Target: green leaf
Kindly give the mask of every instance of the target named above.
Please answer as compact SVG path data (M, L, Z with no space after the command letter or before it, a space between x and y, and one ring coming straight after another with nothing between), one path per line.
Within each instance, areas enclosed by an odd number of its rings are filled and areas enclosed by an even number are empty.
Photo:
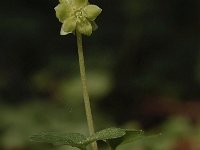
M74 147L76 147L82 150L85 150L86 148L85 144L82 141L86 140L86 137L83 135L79 133L75 133L61 134L50 132L44 132L36 135L34 135L30 137L31 141L37 142L41 142L48 143L58 146L64 145L68 145Z
M120 137L116 139L109 139L105 141L110 145L110 146L112 149L116 149L118 146L129 143L136 141L136 140L144 138L144 136L143 131L139 130L125 129L124 128L125 132L125 135Z
M141 138L145 136L143 136L143 131L139 130L126 129L116 128L109 128L105 129L95 133L94 135L88 137L83 143L85 143L85 145L87 145L95 141L101 140L104 141L109 144L109 145L112 149L116 149L119 146L128 143L132 142Z
M95 133L94 135L88 137L84 143L89 144L95 141L102 140L104 141L109 139L113 139L121 137L126 134L125 131L125 129L115 128L108 128L106 129L105 129Z
M109 145L112 149L116 149L119 146L123 144L129 143L144 137L143 135L143 131L139 130L124 129L116 128L109 128L105 129L95 133L95 134L86 138L84 135L77 133L61 134L49 132L43 132L43 133L31 136L31 140L37 142L41 142L50 143L58 146L61 145L68 145L74 147L76 147L82 150L86 150L86 147L90 144L96 141L98 141L100 140L105 142L109 144Z

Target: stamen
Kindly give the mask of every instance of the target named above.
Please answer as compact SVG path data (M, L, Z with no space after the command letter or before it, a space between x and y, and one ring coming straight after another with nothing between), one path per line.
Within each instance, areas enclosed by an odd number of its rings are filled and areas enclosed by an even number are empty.
M86 20L84 12L82 10L78 10L76 11L75 12L75 17L76 17L78 22L80 22Z

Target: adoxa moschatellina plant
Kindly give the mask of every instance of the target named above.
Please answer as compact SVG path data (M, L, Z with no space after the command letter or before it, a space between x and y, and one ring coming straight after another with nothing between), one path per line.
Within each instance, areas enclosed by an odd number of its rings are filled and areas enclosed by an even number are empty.
M59 0L59 4L55 7L56 15L58 19L62 24L60 32L61 35L67 35L72 32L77 38L77 43L79 60L81 81L82 81L83 96L85 107L86 116L89 130L89 136L87 137L79 133L60 133L44 132L31 136L31 140L37 142L44 142L53 144L59 146L63 145L67 145L78 148L82 150L86 150L88 145L91 145L91 150L98 150L96 142L97 141L101 140L107 143L110 147L113 150L117 148L120 145L131 142L139 138L143 137L143 132L140 130L127 129L115 128L115 127L104 129L98 132L95 132L93 122L88 91L87 88L86 75L85 70L83 50L82 41L82 35L90 36L93 31L97 29L97 25L94 21L97 17L102 11L102 9L95 5L89 3L88 0Z

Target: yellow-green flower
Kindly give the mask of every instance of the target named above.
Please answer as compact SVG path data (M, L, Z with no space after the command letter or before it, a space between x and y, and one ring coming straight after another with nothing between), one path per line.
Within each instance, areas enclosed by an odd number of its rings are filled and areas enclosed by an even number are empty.
M97 28L97 26L94 21L99 14L101 13L102 9L95 5L93 5L89 4L88 0L59 0L60 3L55 7L56 15L56 16L63 25L62 25L60 33L62 35L67 35L67 34L75 32L76 29L79 33L89 36L93 33L91 32Z

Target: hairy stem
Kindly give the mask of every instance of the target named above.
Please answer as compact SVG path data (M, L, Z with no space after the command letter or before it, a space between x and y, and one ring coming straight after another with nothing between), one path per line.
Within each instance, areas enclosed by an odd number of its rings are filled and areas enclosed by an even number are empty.
M87 83L85 69L84 58L83 51L82 40L82 36L78 31L76 32L77 38L78 53L79 59L80 73L81 77L83 93L83 97L84 101L86 114L88 127L89 129L89 134L92 135L94 134L94 128L92 115L90 103L89 96L87 88ZM97 143L95 142L93 143L92 144L92 149L94 150L98 150Z

